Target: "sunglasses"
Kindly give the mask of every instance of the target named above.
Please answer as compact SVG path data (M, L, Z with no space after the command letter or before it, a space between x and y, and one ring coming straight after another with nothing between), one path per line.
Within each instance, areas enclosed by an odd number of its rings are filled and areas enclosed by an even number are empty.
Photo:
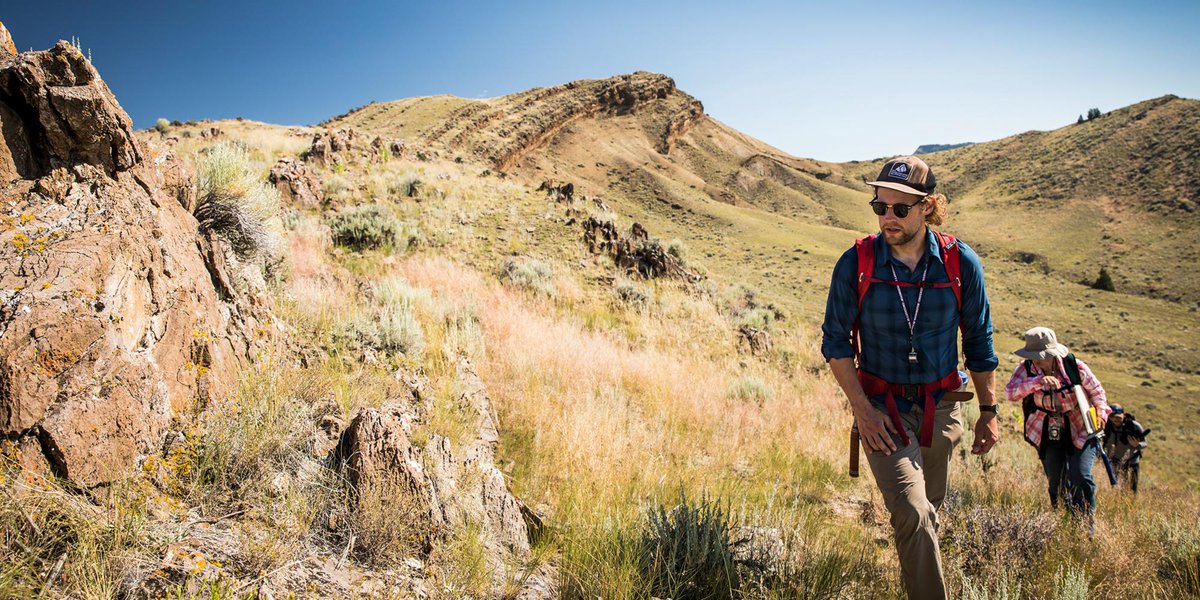
M881 216L885 215L890 207L896 217L902 219L907 217L912 208L926 201L922 200L912 204L895 204L889 205L879 201L877 199L870 202L874 214Z

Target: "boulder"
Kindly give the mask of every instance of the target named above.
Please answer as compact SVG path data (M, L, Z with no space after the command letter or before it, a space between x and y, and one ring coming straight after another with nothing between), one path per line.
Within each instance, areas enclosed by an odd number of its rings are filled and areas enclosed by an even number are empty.
M20 440L28 451L33 440L54 473L86 488L112 481L143 456L158 449L174 412L225 393L238 368L251 362L262 348L268 314L253 292L238 297L239 266L224 240L198 235L198 223L187 208L192 176L169 154L157 154L149 161L132 135L129 119L88 62L72 46L60 42L55 48L0 60L0 96L24 133L13 136L7 120L0 164L15 165L16 180L0 182L0 407L0 437ZM223 277L225 290L215 287Z
M132 123L97 72L77 48L61 40L55 47L47 51L23 53L0 60L0 117L3 121L4 144L0 144L0 173L5 177L0 183L9 183L17 177L36 180L57 168L91 164L111 176L135 166L141 159L141 151L133 133Z
M462 531L473 524L477 526L494 588L498 591L513 574L514 564L530 557L529 535L521 503L510 493L503 475L495 464L499 437L496 416L486 389L467 359L460 357L456 366L457 407L472 425L465 439L451 440L439 434L430 435L424 448L413 444L410 433L424 415L418 395L392 402L382 409L363 409L342 435L335 457L346 470L348 480L356 485L370 478L387 478L403 482L419 501L428 519L434 552L457 531ZM550 575L545 574L536 581L538 586L553 588Z
M314 173L308 169L306 164L294 158L286 157L279 160L272 168L269 175L269 181L276 186L283 201L302 208L313 208L321 206L323 194L320 181Z

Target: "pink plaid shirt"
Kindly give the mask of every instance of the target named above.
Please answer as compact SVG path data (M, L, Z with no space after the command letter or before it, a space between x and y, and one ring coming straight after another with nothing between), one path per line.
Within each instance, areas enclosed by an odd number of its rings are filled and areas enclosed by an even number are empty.
M1076 401L1072 392L1060 394L1049 394L1042 391L1041 384L1043 373L1037 366L1031 363L1032 376L1027 375L1023 362L1018 364L1006 388L1007 396L1010 401L1021 402L1029 393L1034 393L1034 401L1038 406L1051 412L1066 413L1074 445L1078 449L1082 449L1088 437L1082 415L1077 409ZM1102 430L1111 411L1106 401L1106 393L1099 381L1083 361L1076 359L1082 387L1091 404L1096 407L1100 427ZM1034 440L1040 445L1047 416L1046 412L1034 411L1026 422L1025 434L1028 439ZM1056 375L1064 385L1069 384L1062 358L1056 358Z

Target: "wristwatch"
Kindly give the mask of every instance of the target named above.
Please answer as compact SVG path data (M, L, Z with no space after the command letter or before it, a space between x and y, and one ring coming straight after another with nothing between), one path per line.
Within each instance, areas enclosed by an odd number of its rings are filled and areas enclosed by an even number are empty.
M979 405L979 409L981 413L986 412L990 412L998 415L998 405L995 404L991 405Z

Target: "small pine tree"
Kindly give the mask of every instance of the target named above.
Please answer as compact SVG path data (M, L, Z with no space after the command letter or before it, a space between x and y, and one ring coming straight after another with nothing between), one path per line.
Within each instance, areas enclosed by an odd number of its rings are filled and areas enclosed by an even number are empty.
M1102 116L1101 111L1097 108L1092 108L1087 111L1087 120L1090 120L1098 118Z
M1092 288L1107 291L1115 291L1115 287L1112 279L1106 268L1102 267L1099 272L1097 280L1092 284Z
M1083 116L1081 115L1079 115L1077 122L1077 124L1081 124L1084 123L1085 120Z

